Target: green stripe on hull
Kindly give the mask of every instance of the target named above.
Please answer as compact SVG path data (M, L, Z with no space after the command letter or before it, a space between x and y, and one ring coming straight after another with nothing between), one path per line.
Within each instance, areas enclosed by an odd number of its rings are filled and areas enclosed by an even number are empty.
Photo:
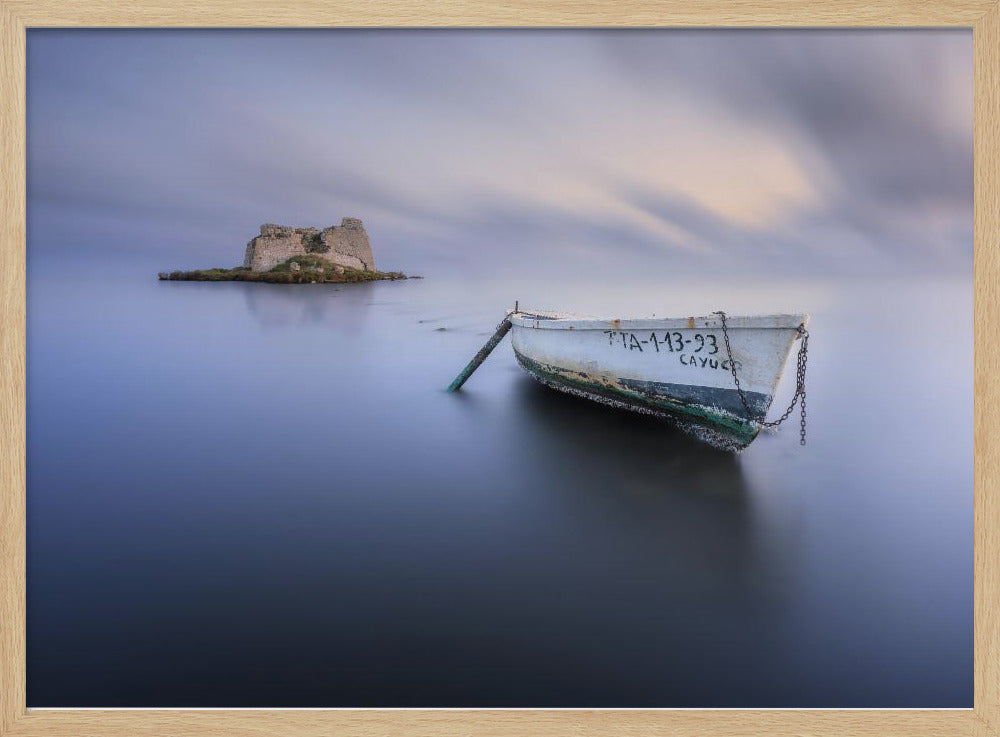
M718 394L718 404L695 403L662 394L664 386L647 382L616 381L612 384L592 380L588 374L536 362L515 350L515 356L522 367L542 383L553 388L586 397L596 401L670 419L682 428L715 445L731 449L743 449L755 439L761 428L760 424L752 420L739 418L717 407L731 405L729 393L736 395L736 391L709 387L697 387L697 395L711 401L713 396ZM771 403L769 397L764 400L747 397L753 407Z

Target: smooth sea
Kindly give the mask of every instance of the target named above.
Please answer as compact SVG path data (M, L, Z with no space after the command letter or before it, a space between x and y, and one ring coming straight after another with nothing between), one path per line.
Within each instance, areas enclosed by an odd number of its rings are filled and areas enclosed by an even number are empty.
M29 259L27 371L27 694L30 707L407 707L971 707L973 684L973 291L968 279L716 280L441 278L349 285L289 285L159 282L153 269L103 267L90 273ZM808 445L799 447L797 417L737 455L713 449L659 421L556 393L524 374L505 341L457 395L443 391L517 299L522 307L567 310L612 317L803 310L812 314L808 378ZM791 397L794 356L771 415Z

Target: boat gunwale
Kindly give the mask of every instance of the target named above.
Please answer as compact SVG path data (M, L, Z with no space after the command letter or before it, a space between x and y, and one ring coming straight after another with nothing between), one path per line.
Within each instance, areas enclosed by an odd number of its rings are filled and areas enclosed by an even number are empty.
M511 312L508 318L514 326L535 329L558 330L597 330L602 331L615 330L700 329L721 330L722 326L721 318L717 315L670 318L629 318L609 319L540 311L521 311ZM765 315L748 316L726 315L726 325L728 329L797 329L808 325L810 315L803 313L776 313Z

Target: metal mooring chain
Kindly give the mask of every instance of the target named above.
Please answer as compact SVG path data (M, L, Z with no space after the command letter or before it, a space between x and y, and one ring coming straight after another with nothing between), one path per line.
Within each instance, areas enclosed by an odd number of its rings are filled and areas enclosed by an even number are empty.
M781 425L791 414L797 404L801 399L800 428L800 445L806 445L806 369L807 365L809 332L801 325L796 329L802 337L797 358L796 390L789 406L777 420L768 422L763 417L756 421L764 427L775 428ZM732 354L728 332L725 312L719 311L712 313L720 316L724 335L724 340L732 374L739 397L749 417L754 420L754 414L749 405L739 380Z

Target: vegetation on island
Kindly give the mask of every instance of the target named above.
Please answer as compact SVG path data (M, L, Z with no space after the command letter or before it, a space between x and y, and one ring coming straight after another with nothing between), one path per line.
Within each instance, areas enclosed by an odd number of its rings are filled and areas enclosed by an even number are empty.
M202 270L162 272L158 275L161 280L193 281L239 281L290 284L329 283L343 283L407 279L406 275L401 272L387 272L358 270L340 266L324 258L313 255L302 255L293 257L267 271L254 271L248 268L238 267L229 269L217 268Z

